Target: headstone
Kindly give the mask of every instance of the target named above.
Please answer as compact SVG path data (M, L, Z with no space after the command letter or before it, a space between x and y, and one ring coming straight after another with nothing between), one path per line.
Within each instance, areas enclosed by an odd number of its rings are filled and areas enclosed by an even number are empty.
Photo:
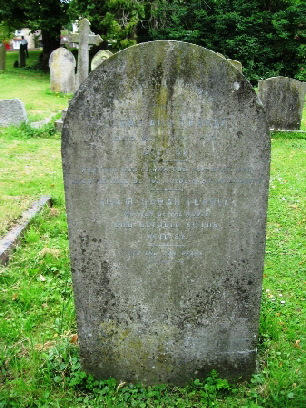
M76 82L77 80L76 88L78 88L81 83L86 79L89 73L89 45L99 45L101 41L101 37L98 35L90 35L90 22L84 18L79 21L79 34L69 34L69 41L72 43L79 43L77 77Z
M304 98L305 90L303 82L293 79L280 76L258 81L258 95L266 110L269 125L271 129L292 130L299 130L300 128L304 103Z
M20 45L19 56L19 64L20 68L25 67L26 65L26 52L24 47L21 43Z
M4 44L1 44L0 47L0 71L6 69L6 48Z
M27 122L27 115L25 107L23 102L18 99L6 99L4 100L0 100L0 126L7 126L14 125L19 126L23 122Z
M76 63L75 59L73 55L70 51L65 48L58 48L51 53L49 61L50 73L50 87L51 91L61 92L66 93L71 93L75 91L75 69Z
M69 232L69 242L82 368L95 376L147 384L168 383L178 385L187 383L192 379L205 377L213 369L226 378L249 378L255 369L255 364L264 254L270 154L270 137L264 110L251 85L237 69L213 52L192 44L173 41L155 41L131 47L116 54L91 73L69 105L62 132L62 153Z
M228 59L229 62L237 69L242 73L242 66L241 62L240 62L236 60Z
M107 50L101 50L96 53L91 62L91 71L92 71L98 67L101 63L112 56L113 54L111 51Z

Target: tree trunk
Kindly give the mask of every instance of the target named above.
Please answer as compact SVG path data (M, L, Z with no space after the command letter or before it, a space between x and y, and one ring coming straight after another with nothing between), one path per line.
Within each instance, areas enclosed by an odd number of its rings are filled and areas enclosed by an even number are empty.
M52 31L43 30L41 31L43 44L43 50L41 55L40 56L40 68L44 70L48 70L49 68L49 61L50 55L52 51L60 47L60 32L61 28L59 25L58 30L58 31L53 28Z

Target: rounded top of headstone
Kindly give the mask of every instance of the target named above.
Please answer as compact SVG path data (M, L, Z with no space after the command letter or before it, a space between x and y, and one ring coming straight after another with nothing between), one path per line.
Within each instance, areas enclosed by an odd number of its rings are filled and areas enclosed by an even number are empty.
M52 52L49 59L49 65L55 62L59 59L65 59L69 62L74 64L75 65L76 63L74 55L67 49L63 47L60 47Z
M249 81L228 61L215 52L193 44L169 40L160 40L140 44L130 47L115 54L94 70L82 84L70 103L63 127L63 137L64 143L67 136L65 129L69 129L70 137L74 138L76 134L72 129L75 125L77 118L82 117L82 121L78 125L78 132L86 134L92 132L97 133L99 128L104 135L110 123L117 123L120 118L141 117L147 128L165 118L177 131L183 114L190 123L201 120L215 126L226 122L230 128L233 121L240 121L239 142L244 141L243 147L247 152L249 143L252 143L249 134L256 139L256 133L249 127L256 121L261 133L268 132L264 109ZM261 153L259 149L254 152L252 160ZM148 119L153 115L152 122Z
M194 44L170 40L160 40L145 43L141 43L118 52L93 71L91 75L84 81L74 99L89 87L94 86L93 82L107 81L104 87L99 87L99 94L105 94L107 99L121 88L127 88L128 84L140 87L142 81L148 82L147 78L151 76L151 85L160 81L165 83L169 91L176 84L179 88L183 81L190 84L194 87L206 87L212 89L214 88L221 98L222 92L231 92L231 88L241 99L242 93L256 99L256 95L251 84L247 80L231 63L217 53ZM90 100L99 96L95 93L91 95ZM222 86L226 87L221 91Z
M112 56L113 54L111 51L107 50L101 50L96 53L91 62L91 71L92 71L98 67L101 63Z
M265 79L259 80L259 82L264 81L294 81L302 83L304 82L297 80L298 79L282 76L274 76L276 77L272 77Z

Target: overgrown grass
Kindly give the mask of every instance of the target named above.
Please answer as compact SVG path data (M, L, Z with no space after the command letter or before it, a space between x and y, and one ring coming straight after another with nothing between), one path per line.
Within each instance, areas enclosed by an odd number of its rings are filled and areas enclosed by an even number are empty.
M8 266L1 267L0 280L2 286L0 305L1 356L0 407L202 407L304 407L306 402L305 395L306 374L305 369L305 312L303 308L305 300L305 248L303 238L305 219L305 140L273 139L266 256L264 276L258 360L258 371L249 383L230 385L213 373L204 383L196 382L184 388L162 386L144 387L140 385L118 384L112 379L97 381L80 370L68 250L68 239L61 168L59 155L60 141L55 139L17 139L12 137L10 141L2 141L1 156L10 172L6 172L7 185L21 191L30 191L29 195L51 193L54 199L54 207L47 209L35 219Z

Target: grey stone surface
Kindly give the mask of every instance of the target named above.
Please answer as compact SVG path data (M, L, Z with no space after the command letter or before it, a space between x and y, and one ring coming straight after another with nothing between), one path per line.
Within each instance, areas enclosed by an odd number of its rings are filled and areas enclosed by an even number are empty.
M104 61L112 56L114 54L110 51L108 50L101 50L96 53L91 62L91 71L92 71L98 67Z
M84 18L80 20L79 25L79 41L78 64L78 73L79 85L87 78L89 71L89 28L90 24L88 20Z
M247 378L255 371L255 364L264 254L270 154L270 137L264 110L251 85L239 71L215 53L195 45L173 41L156 41L131 47L116 54L90 74L70 103L62 133L62 154L74 293L76 308L82 368L94 376L150 384L162 383L185 384L192 378L203 378L212 368L229 378L238 377Z
M63 127L63 119L59 119L55 121L55 126L57 130L57 131L61 132Z
M23 213L21 219L18 224L18 225L8 232L4 237L0 239L0 258L1 264L6 264L9 260L10 255L13 250L18 244L21 237L22 236L32 220L41 209L46 205L50 206L51 198L50 196L42 196L39 200L34 203L31 208Z
M52 91L66 93L73 93L75 90L75 69L76 63L75 59L73 55L70 51L65 48L58 48L51 53L49 61L50 73L50 88Z
M14 125L19 126L23 122L27 122L27 115L25 107L23 102L18 99L5 99L0 101L0 126L7 126Z
M67 109L63 109L62 112L62 119L64 120L66 116L67 112Z
M0 47L0 71L6 69L6 48L4 44L1 44Z
M300 129L304 100L305 88L303 82L291 78L281 77L275 77L264 80L258 81L258 95L266 110L269 125L271 129L298 130Z

